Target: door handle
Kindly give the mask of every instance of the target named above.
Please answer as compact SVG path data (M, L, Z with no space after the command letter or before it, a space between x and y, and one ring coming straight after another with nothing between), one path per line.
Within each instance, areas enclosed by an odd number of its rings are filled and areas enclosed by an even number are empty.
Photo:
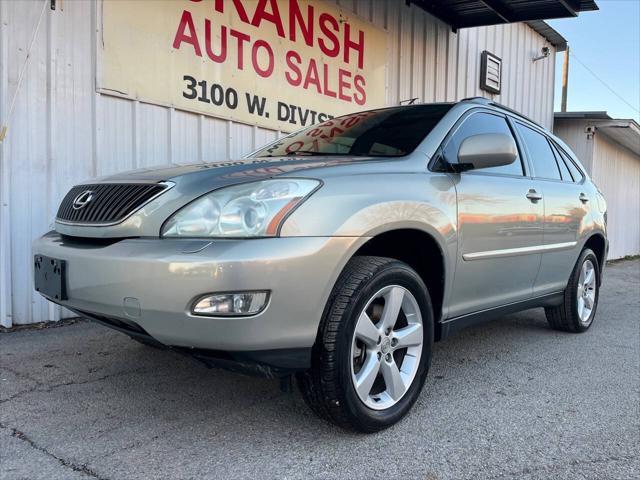
M581 193L579 197L579 200L584 204L586 204L589 200L589 199L586 194L582 193Z
M543 199L543 195L539 193L534 189L530 189L527 193L526 196L530 201L535 203L536 202Z

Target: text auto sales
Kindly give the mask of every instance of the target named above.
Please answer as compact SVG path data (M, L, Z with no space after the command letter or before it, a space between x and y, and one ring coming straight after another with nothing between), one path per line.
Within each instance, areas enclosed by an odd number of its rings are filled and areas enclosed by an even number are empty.
M224 14L226 9L231 9L240 21L258 28L271 23L279 37L318 49L327 57L339 59L346 67L362 69L364 64L365 44L364 31L358 30L354 31L349 23L328 13L319 11L311 3L304 10L297 0L290 0L282 13L277 0L242 1L238 0L190 0L195 3L205 1L211 4L211 15ZM182 13L173 41L173 49L192 51L198 57L206 58L215 63L229 63L239 70L250 68L259 76L266 79L272 77L277 70L274 50L268 42L224 25L215 26L210 18L205 18L203 22L196 22L191 12L185 9ZM313 58L305 59L294 49L288 49L284 55L283 76L288 85L361 106L366 103L365 78L360 73L354 74L346 68L336 68ZM236 109L238 101L238 93L233 89L185 75L184 79L189 85L183 96ZM278 102L278 120L305 125L332 118L329 114L302 109L296 105ZM264 107L266 99L245 93L249 112L268 117L269 113Z

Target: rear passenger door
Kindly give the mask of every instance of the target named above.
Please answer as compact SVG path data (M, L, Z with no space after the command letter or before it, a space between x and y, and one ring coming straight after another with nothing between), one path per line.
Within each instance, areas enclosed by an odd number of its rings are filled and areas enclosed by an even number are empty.
M541 295L558 291L564 289L576 259L580 229L584 219L588 212L586 206L588 200L583 193L582 176L572 162L568 165L554 143L542 132L531 126L516 121L518 133L524 144L534 176L543 196L544 211L543 230L543 243L544 247L540 271L534 285L534 295Z
M505 166L466 171L452 176L456 188L458 207L458 247L457 264L449 304L449 316L454 317L530 298L541 261L542 227L543 206L535 189L535 183L528 175L521 154L515 162ZM478 134L497 133L513 136L512 126L505 116L496 112L477 111L464 118L445 141L443 153L449 163L457 162L458 149L464 139Z

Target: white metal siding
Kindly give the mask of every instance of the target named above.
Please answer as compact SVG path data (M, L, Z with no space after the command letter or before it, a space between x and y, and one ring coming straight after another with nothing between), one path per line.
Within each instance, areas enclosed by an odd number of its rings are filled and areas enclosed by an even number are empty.
M606 198L608 206L608 235L610 243L609 258L614 259L640 254L640 157L596 130L594 145L592 177Z
M66 0L54 11L47 9L10 125L7 139L0 146L2 165L0 181L0 323L6 326L60 318L62 312L33 292L31 273L31 240L48 230L61 197L73 184L90 177L133 168L169 163L188 163L222 160L239 156L276 137L278 132L95 93L95 21L99 4L93 1ZM537 33L525 24L466 29L455 35L447 25L414 6L407 7L402 0L344 0L337 2L389 32L386 97L388 104L415 97L425 102L451 100L484 94L522 112L548 127L553 123L554 54L545 60L533 63L531 59L545 46L553 48ZM0 114L6 119L7 103L15 91L19 68L24 61L30 39L44 0L0 1ZM484 48L502 58L504 67L502 95L489 95L479 89L480 54Z
M591 175L593 164L593 139L587 137L585 129L589 124L587 121L576 119L564 119L560 118L555 120L553 128L554 134L565 141L575 154L590 175Z
M640 255L640 157L596 129L595 134L589 136L586 131L587 127L593 126L593 122L588 120L560 118L555 120L554 133L565 141L582 162L590 176L606 198L608 207L608 236L610 243L608 259L617 259L629 255Z

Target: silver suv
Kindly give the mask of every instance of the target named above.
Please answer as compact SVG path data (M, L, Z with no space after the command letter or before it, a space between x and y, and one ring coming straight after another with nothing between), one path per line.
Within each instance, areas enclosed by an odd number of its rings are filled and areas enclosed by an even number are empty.
M402 419L418 398L430 366L433 344L461 328L502 314L542 306L553 329L583 333L594 321L602 272L607 254L606 202L566 144L527 118L485 99L469 99L457 103L414 105L361 112L329 120L280 139L238 161L138 170L73 186L58 210L54 229L33 243L35 289L53 302L142 342L187 353L209 364L274 377L290 378L293 373L309 406L323 418L359 431L378 431Z

